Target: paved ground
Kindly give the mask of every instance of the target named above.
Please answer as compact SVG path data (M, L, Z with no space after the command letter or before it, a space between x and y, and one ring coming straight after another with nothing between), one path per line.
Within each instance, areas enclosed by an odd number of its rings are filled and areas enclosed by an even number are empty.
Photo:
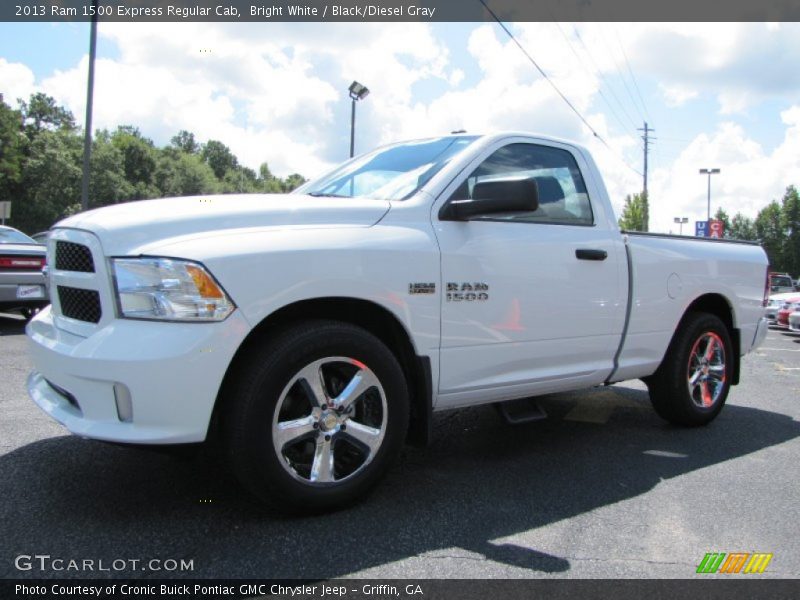
M209 456L181 458L78 439L42 414L27 397L23 386L29 368L22 321L0 317L0 577L87 576L90 572L18 571L13 564L18 555L47 554L54 558L102 560L107 567L115 559L190 559L195 570L183 576L284 578L383 577L508 577L692 577L705 552L774 552L765 576L800 578L800 340L772 331L762 349L743 362L742 384L733 390L721 415L710 427L688 430L667 426L652 413L644 387L637 382L545 398L549 420L525 425L507 426L490 406L436 416L436 442L426 450L408 450L383 483L366 501L349 510L314 518L287 518L269 513L250 500ZM157 576L163 574L123 571L118 575Z

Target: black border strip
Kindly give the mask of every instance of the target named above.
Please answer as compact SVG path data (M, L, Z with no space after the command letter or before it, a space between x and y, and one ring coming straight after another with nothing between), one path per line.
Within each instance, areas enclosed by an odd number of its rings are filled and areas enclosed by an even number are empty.
M131 600L179 598L183 599L236 600L243 598L271 598L283 600L385 600L399 598L403 600L436 600L440 599L483 600L490 598L509 600L540 598L571 600L578 598L606 598L620 600L648 598L653 600L670 599L736 600L758 598L787 599L800 597L800 580L774 579L761 579L759 575L731 575L723 578L705 579L712 576L699 576L695 579L663 580L642 580L538 579L518 580L344 579L324 581L302 580L185 580L115 579L71 580L40 579L36 580L1 580L0 597L72 600L80 598L102 598ZM136 587L144 592L139 594L124 593L125 586ZM291 588L302 593L279 592ZM26 593L17 586L26 586Z
M102 21L145 23L162 22L474 22L493 21L492 17L480 0L174 0L96 0L98 18ZM520 22L656 22L660 21L709 22L787 22L800 21L800 0L671 0L667 2L662 0L484 0L501 21ZM0 22L63 22L92 20L93 0L4 0L0 5Z

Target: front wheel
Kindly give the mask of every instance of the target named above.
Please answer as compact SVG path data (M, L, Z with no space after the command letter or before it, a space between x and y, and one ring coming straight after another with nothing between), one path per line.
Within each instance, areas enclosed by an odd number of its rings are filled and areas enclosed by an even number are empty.
M681 323L657 372L646 380L650 394L652 405L659 416L674 424L688 426L696 426L708 424L718 415L726 400L730 387L733 364L733 350L729 332L724 323L714 315L706 313L689 313Z
M408 425L408 393L403 371L393 353L379 340L365 330L348 324L328 321L305 322L285 330L247 359L240 367L228 416L228 450L234 469L242 483L263 500L290 509L326 510L349 504L365 493L379 480L401 448Z

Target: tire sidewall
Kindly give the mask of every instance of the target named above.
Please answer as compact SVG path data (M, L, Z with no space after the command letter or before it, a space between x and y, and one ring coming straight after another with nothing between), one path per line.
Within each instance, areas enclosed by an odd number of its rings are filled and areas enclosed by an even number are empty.
M252 366L260 371L244 392L244 408L240 413L242 438L239 450L244 456L233 457L246 472L245 483L261 498L276 497L284 506L311 509L335 508L351 502L368 491L383 474L402 445L408 425L408 392L402 369L391 351L379 340L360 328L343 324L320 323L313 327L304 327L302 334L289 330L286 343L276 345L272 355L260 357L261 363ZM282 464L273 444L273 421L276 408L282 393L292 377L312 361L332 356L343 356L361 361L377 376L386 397L387 411L386 430L380 448L368 465L345 481L328 485L304 483L292 476Z
M712 420L720 412L726 401L730 388L732 376L733 356L732 342L727 328L721 320L714 315L706 314L698 314L688 325L685 336L681 336L680 346L677 350L675 358L677 363L676 383L682 393L678 394L680 400L679 409L689 419L698 424L704 424ZM699 339L708 333L712 333L718 336L723 342L725 369L725 381L720 395L710 407L702 407L697 405L692 398L687 385L689 374L689 363L692 350Z

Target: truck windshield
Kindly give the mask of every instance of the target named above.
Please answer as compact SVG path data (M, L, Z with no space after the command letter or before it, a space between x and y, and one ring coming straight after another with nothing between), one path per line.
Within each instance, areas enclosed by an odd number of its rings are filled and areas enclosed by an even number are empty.
M328 197L359 197L388 200L403 200L413 195L451 160L479 137L477 136L460 136L425 139L401 143L381 148L347 162L321 178L310 182L298 188L294 193Z

